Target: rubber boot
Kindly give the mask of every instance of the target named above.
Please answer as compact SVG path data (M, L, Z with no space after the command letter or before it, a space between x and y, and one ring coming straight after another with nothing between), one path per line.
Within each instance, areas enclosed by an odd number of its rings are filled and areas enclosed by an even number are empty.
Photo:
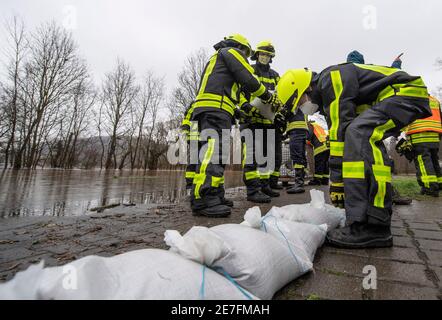
M411 198L407 197L402 197L397 190L397 189L393 187L393 193L392 198L393 204L398 205L411 205L412 201L413 201Z
M271 176L270 179L270 188L276 190L283 190L284 188L284 187L278 184L278 182L279 178L275 176Z
M313 179L309 181L308 185L311 186L320 186L321 184L321 180L318 178L313 178Z
M247 200L254 203L270 203L271 201L271 197L268 196L260 191L258 191L253 194L247 196Z
M272 198L280 197L280 193L272 190L272 188L268 185L266 185L261 188L262 193L263 193L268 196Z
M203 209L197 210L193 210L193 215L196 216L203 216L211 218L219 218L228 217L231 213L231 208L225 205L216 205L218 206L208 207Z
M304 184L304 179L305 173L304 169L295 169L295 182L294 186L287 190L287 193L290 194L298 194L305 193Z
M422 187L421 191L421 195L426 195L434 197L439 197L439 190L434 188L430 188Z
M327 243L333 247L354 249L377 248L387 248L393 246L393 238L390 226L386 226L374 225L366 223L356 222L349 226L341 229L336 229L330 232L327 236Z
M234 202L231 200L226 198L222 198L221 200L223 205L230 207L234 207Z

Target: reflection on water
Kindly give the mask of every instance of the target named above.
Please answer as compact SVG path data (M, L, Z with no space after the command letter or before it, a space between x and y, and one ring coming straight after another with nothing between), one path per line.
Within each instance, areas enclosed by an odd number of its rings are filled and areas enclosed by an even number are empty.
M112 171L108 172L96 170L48 170L23 170L17 171L7 170L0 173L0 217L48 215L46 216L75 216L87 214L90 208L116 203L155 204L168 203L176 203L182 200L186 194L183 172L171 171L146 172L142 171ZM226 175L226 188L241 185L241 173L229 172Z

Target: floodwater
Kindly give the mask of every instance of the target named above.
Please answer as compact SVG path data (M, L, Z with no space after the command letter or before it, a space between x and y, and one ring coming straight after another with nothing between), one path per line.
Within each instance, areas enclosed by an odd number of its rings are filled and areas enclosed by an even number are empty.
M78 216L92 213L90 209L106 205L119 203L150 204L177 203L183 200L187 194L185 189L184 172L180 171L163 171L151 172L123 170L119 171L81 170L61 170L44 169L40 170L21 170L17 171L7 170L0 173L0 218L27 216ZM226 172L226 188L235 187L242 185L241 172Z

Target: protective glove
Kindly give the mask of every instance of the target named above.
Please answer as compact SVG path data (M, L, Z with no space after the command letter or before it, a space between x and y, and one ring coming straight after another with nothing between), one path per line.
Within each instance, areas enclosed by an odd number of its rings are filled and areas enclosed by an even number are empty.
M251 118L242 110L237 108L235 108L234 113L234 117L239 121L247 124L251 122Z
M412 144L408 140L404 139L401 139L396 146L396 150L400 156L405 156L408 161L411 162L414 160L415 156L414 148Z
M269 99L265 100L262 101L266 104L272 105L271 106L272 108L272 112L276 113L277 112L283 107L283 104L280 100L276 93L275 93L271 95Z
M326 146L329 150L330 148L330 137L327 135L325 143L326 143Z
M284 134L287 128L287 122L285 117L281 112L277 112L275 116L274 122L276 130L277 130L281 133L279 134Z
M337 186L332 184L330 187L330 196L332 204L336 207L344 209L345 207L345 202L344 187L342 186Z

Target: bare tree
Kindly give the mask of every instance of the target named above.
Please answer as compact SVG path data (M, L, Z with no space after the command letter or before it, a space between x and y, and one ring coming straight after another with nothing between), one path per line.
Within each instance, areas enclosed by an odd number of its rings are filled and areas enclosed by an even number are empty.
M178 75L178 85L172 92L168 104L168 108L170 112L171 118L174 121L176 128L181 121L186 110L195 98L196 97L204 70L209 58L209 56L206 49L202 48L191 54L186 60L182 70Z
M122 137L127 133L128 123L131 119L132 109L139 89L135 83L135 76L129 65L118 59L115 70L106 74L102 89L103 103L102 115L104 118L104 128L106 133L110 136L110 140L105 163L105 169L109 169L113 166L116 170L117 162L116 155L117 139Z
M20 139L14 159L14 168L18 169L24 165L28 167L35 167L42 141L51 134L54 123L59 120L60 108L70 99L73 88L88 75L85 62L79 57L77 46L73 40L72 35L62 28L54 23L42 25L30 38L29 60L24 64L24 76L19 85L19 98L21 106L19 124Z
M21 69L27 50L27 40L25 34L24 22L14 15L11 23L6 22L5 27L8 38L9 46L6 52L7 58L7 76L9 83L4 89L4 112L1 113L8 119L7 132L9 133L9 137L7 140L5 151L5 168L8 167L10 156L13 163L15 156L15 147L18 105L18 95L19 81Z
M136 110L136 116L138 120L137 125L137 136L131 157L131 167L133 170L136 166L141 167L143 164L142 157L144 154L144 158L148 158L150 150L150 142L158 120L158 115L162 101L164 97L164 79L156 77L152 71L148 71L145 76L139 100L139 104ZM144 137L145 144L144 148L145 152L140 152L140 148ZM143 168L147 168L145 164Z

